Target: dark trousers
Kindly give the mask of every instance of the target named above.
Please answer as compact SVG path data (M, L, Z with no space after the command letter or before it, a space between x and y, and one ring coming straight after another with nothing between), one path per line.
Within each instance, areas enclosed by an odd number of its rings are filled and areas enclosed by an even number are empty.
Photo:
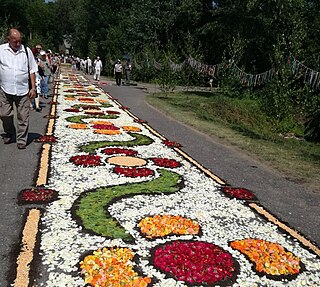
M3 123L3 127L4 131L8 136L13 137L16 133L16 140L18 144L27 144L28 133L29 125L29 119L30 101L28 95L23 96L19 96L11 95L4 93L0 88L0 117ZM14 104L17 112L17 128L15 128L14 123Z
M118 86L121 85L122 73L120 72L115 72L116 82L116 83Z

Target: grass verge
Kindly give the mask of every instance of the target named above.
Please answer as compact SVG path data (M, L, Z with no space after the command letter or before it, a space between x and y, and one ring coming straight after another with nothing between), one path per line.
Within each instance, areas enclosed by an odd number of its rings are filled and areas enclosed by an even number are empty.
M201 132L213 137L223 143L229 145L234 146L268 166L276 170L288 179L316 192L320 192L320 144L315 144L307 142L300 137L296 137L292 133L282 134L279 132L281 128L278 123L273 121L262 113L256 101L247 99L231 99L217 94L205 92L177 92L168 94L157 93L147 97L148 103L175 119L192 127Z

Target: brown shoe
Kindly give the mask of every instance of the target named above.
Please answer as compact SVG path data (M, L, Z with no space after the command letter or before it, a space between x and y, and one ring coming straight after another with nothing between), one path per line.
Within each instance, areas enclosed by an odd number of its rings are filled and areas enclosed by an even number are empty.
M4 137L3 140L4 144L8 144L12 143L12 138L10 137Z
M21 143L17 144L18 149L23 150L21 149L26 149L26 145Z

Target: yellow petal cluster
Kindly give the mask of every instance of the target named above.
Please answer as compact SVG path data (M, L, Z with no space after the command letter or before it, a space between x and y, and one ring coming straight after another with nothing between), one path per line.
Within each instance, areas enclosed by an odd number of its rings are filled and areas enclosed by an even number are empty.
M141 220L138 225L140 227L141 233L145 234L147 238L151 238L162 237L171 234L181 235L194 234L198 234L200 229L199 224L193 220L179 216L169 215L156 215L152 217L146 217Z
M95 287L147 287L151 280L149 277L141 277L134 271L132 261L134 254L129 248L104 248L93 252L93 255L86 256L82 262L80 262L81 273L85 275L85 283Z

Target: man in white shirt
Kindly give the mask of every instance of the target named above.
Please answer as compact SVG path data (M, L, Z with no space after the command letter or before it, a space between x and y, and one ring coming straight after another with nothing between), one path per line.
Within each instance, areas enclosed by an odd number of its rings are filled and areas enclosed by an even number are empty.
M14 141L14 137L16 134L16 141L19 149L25 149L27 143L29 123L29 118L30 100L36 96L35 85L35 73L38 69L38 68L31 50L21 44L21 37L20 32L16 29L10 29L8 36L8 43L0 45L0 117L2 121L5 134L3 136L3 140L6 145ZM17 128L14 127L13 112L13 105L16 105L17 117ZM30 89L29 86L29 78L30 80Z
M102 61L101 61L99 56L98 56L94 63L94 80L98 81L100 80L100 76L102 68Z

